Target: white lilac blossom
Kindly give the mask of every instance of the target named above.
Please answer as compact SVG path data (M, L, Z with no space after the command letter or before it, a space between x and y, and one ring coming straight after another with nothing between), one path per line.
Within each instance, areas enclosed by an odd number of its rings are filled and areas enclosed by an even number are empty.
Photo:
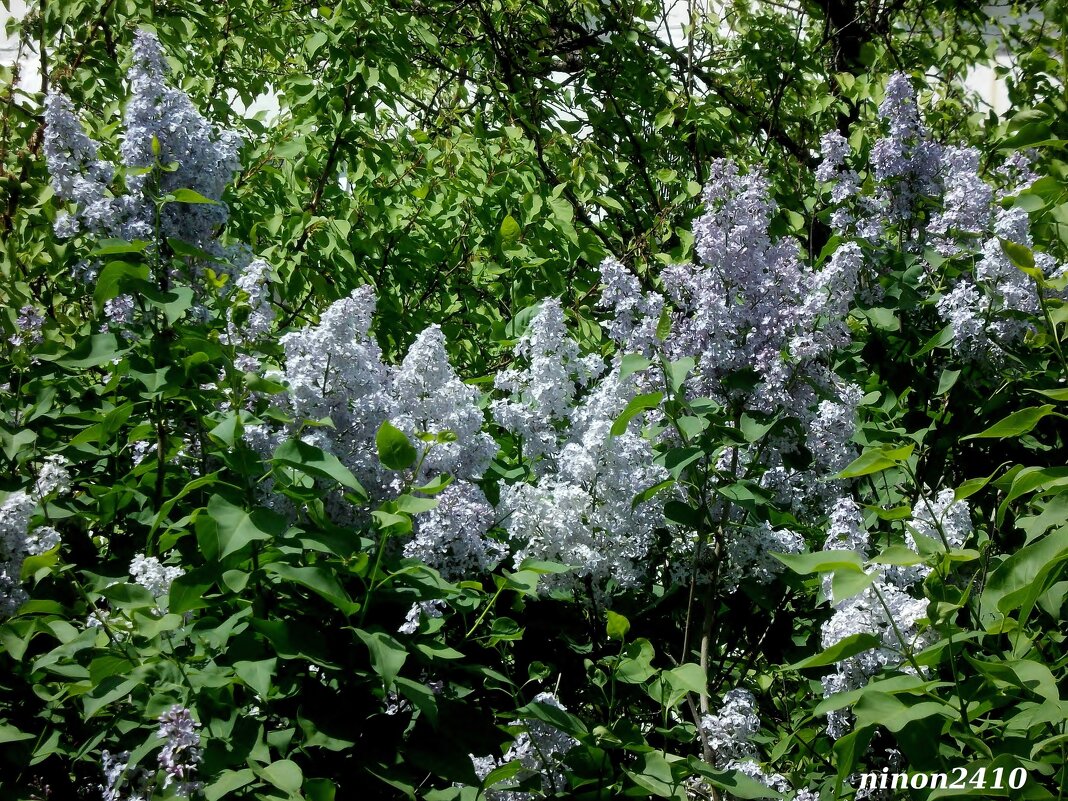
M1032 326L1025 318L1037 314L1041 309L1033 278L1016 268L1005 253L1001 244L1002 239L1027 247L1031 247L1028 216L1022 208L1013 207L996 211L992 235L985 241L974 271L974 282L968 277L961 278L953 289L939 299L936 306L941 318L952 327L954 351L963 359L996 363L1003 359L1006 348L1020 341ZM1049 275L1056 274L1056 263L1045 254L1035 254L1036 265Z
M831 202L837 204L856 194L859 189L859 178L855 172L846 166L846 160L851 154L851 149L845 138L838 131L830 131L821 138L821 160L815 172L815 179L821 183L833 183L831 191Z
M744 579L760 584L768 584L784 571L785 566L774 554L801 553L805 548L804 538L797 532L787 529L773 529L766 521L756 525L747 525L731 530L726 547L727 563L720 573L721 585L725 591L732 591Z
M71 101L60 93L50 93L45 102L45 153L56 196L73 204L73 209L57 219L57 234L71 235L83 229L97 235L144 240L155 239L156 199L182 188L195 191L209 202L168 202L160 215L161 236L178 238L207 251L217 251L216 231L227 219L227 207L220 202L224 189L239 167L237 153L240 141L235 132L215 130L195 109L187 94L166 86L167 67L160 44L153 33L140 30L135 37L129 78L131 95L124 112L121 151L123 165L128 171L125 182L126 193L117 196L108 194L116 171L115 166L99 158L99 144L88 137L76 117ZM168 169L152 170L158 163Z
M213 249L216 229L227 221L227 208L220 201L226 187L239 168L238 153L241 138L233 131L217 131L195 108L186 93L168 87L165 82L168 70L159 41L152 32L138 31L133 46L133 61L129 74L131 93L125 112L121 150L124 164L129 168L150 168L157 164L176 164L177 168L151 176L146 173L128 175L127 185L130 190L147 198L152 193L164 195L179 189L191 189L211 201L207 203L168 203L162 210L163 235L176 237L205 250Z
M479 486L466 482L458 482L450 485L437 496L438 506L416 518L414 536L404 547L404 556L418 559L439 571L446 580L454 581L487 573L495 567L507 554L505 546L487 535L495 521L495 513Z
M942 153L939 145L929 138L918 108L915 90L907 77L899 72L889 78L883 102L879 105L879 117L887 125L888 135L875 143L870 154L875 179L881 184L881 200L891 221L897 223L907 222L912 218L921 199L935 195L939 189L938 180Z
M98 785L103 801L148 801L152 794L152 776L150 772L138 767L129 767L130 752L126 751L116 754L103 750L101 754L101 770L104 776L104 784Z
M451 368L445 348L445 338L439 326L432 325L419 334L399 366L392 374L389 389L391 398L392 424L407 435L419 452L428 448L416 480L446 473L460 479L475 480L480 479L497 450L497 444L491 435L483 431L484 415L479 405L480 394L477 389L462 382ZM447 432L452 435L448 440L425 444L417 438L421 434L437 435Z
M16 333L9 337L9 342L15 346L19 346L26 343L36 344L42 340L42 330L45 317L33 306L28 304L21 307L16 318Z
M728 770L735 770L764 785L775 792L783 794L790 792L791 786L786 778L778 773L772 773L764 769L753 759L731 761L724 766Z
M755 747L752 742L752 737L760 731L760 720L756 712L756 700L748 690L739 688L728 691L724 696L722 705L715 714L707 714L702 717L700 725L704 741L711 751L716 765L722 767L731 760L752 757L755 753Z
M1032 169L1032 161L1028 152L1013 151L995 171L1003 186L996 196L999 201L1016 195L1027 190L1039 177ZM1029 152L1033 155L1033 151Z
M927 600L910 593L930 572L930 567L918 566L876 566L871 586L861 592L835 602L833 616L822 626L821 645L825 649L854 634L873 634L881 641L880 645L836 663L835 672L823 678L824 694L830 695L860 688L886 666L909 671L908 654L929 645L934 635L922 624L927 615ZM960 548L973 532L970 511L966 502L955 500L953 490L942 490L933 500L923 496L916 504L904 544L916 551L914 531L943 547ZM826 550L851 550L868 559L871 543L858 508L850 498L843 498L835 505L828 527ZM828 714L828 734L837 739L850 731L849 711L838 709ZM830 581L824 581L824 593L830 597Z
M272 401L294 421L282 429L269 428L267 424L245 427L246 441L262 455L267 457L275 447L299 431L304 440L337 457L369 491L380 497L389 479L379 463L374 443L375 433L388 416L390 405L387 389L389 372L381 357L381 350L369 333L375 306L374 291L369 287L360 287L349 296L335 302L323 312L318 323L284 335L280 340L284 353L282 370L267 375L282 382L288 391L272 396ZM318 423L317 428L305 429L306 422Z
M864 265L863 253L854 242L844 244L835 251L822 268L811 275L810 284L798 310L795 332L789 341L789 352L797 359L815 359L830 355L834 350L847 346L851 340L845 323L858 287L859 277Z
M114 176L114 166L98 158L99 144L88 136L75 116L73 104L66 96L52 92L45 99L45 121L44 152L48 165L52 188L59 198L73 202L83 210L106 201L105 193ZM67 215L56 219L60 229L57 233L77 232L76 218Z
M823 467L826 474L833 475L843 470L857 455L857 447L851 443L856 429L856 417L857 409L864 394L860 388L854 385L844 385L839 392L839 401L826 400L821 401L810 423L806 444L813 455L814 460Z
M933 239L933 244L942 255L951 256L962 251L962 243L973 241L984 234L989 229L992 210L993 190L978 174L980 153L974 148L949 147L942 155L942 171L943 193L941 210L932 217L928 225L928 233Z
M778 208L769 198L768 180L757 170L744 175L732 162L721 160L712 165L712 180L704 192L705 212L693 225L697 264L674 265L663 272L664 298L652 293L642 294L635 278L626 279L616 262L602 268L602 277L608 291L604 304L615 312L608 330L623 351L648 353L657 348L669 362L692 357L696 365L681 389L688 398L710 398L741 413L794 417L802 426L780 430L763 445L724 448L716 468L740 477L752 477L795 512L821 509L841 491L829 479L854 458L855 411L864 393L834 376L828 365L835 352L851 341L845 323L864 264L863 251L853 242L839 248L819 271L803 265L797 241L773 238L768 231ZM783 569L771 553L800 551L803 541L795 532L746 523L744 509L731 509L732 535L727 542L727 566L718 565L711 548L701 550L696 532L677 530L668 573L705 582L715 576L731 585L748 576L765 583ZM837 169L849 147L833 137L826 142L827 174ZM805 448L812 456L811 468L786 467L782 458ZM661 344L649 332L656 332L661 313L670 318L667 336ZM686 567L699 560L696 573Z
M657 330L664 309L664 298L656 292L643 293L637 277L616 260L610 257L601 262L600 271L603 286L598 306L613 309L614 317L604 325L611 339L626 346L628 351L651 356L661 342Z
M511 721L510 726L525 726L525 731L519 733L501 760L490 756L480 757L471 755L475 773L481 781L495 769L508 762L517 761L522 765L522 770L515 776L515 781L520 782L540 775L543 792L552 794L564 791L568 786L563 769L563 759L578 743L573 737L540 720L529 719ZM531 793L494 789L490 788L481 795L488 801L532 801L536 797ZM555 707L561 710L567 710L552 693L542 692L535 697L534 702Z
M104 314L108 321L105 327L109 331L111 326L122 327L132 322L136 306L134 297L125 293L105 302L103 308Z
M7 496L0 505L0 617L11 616L29 597L21 587L21 569L23 561L29 553L27 534L30 518L36 505L34 498L22 491L16 491Z
M137 554L131 562L129 570L133 581L148 590L151 595L158 600L163 599L168 595L171 583L185 572L180 567L163 565L156 557Z
M54 527L47 525L31 526L31 520L38 504L53 496L67 492L70 487L70 478L66 467L67 461L59 455L50 455L43 462L31 491L17 490L8 494L0 504L0 617L12 616L29 597L22 588L21 571L26 557L43 554L60 544L60 534Z
M525 362L526 366L502 370L496 375L495 384L498 389L508 394L508 398L495 400L491 405L492 415L502 427L521 439L523 456L535 462L541 457L555 455L560 447L560 432L572 409L578 391L604 371L603 361L595 355L581 357L576 342L567 335L562 308L558 299L545 299L518 341L514 351L517 361Z
M164 772L164 789L175 784L175 794L180 797L189 797L201 786L197 783L191 780L202 758L202 753L200 745L199 725L193 718L190 710L180 705L175 705L158 718L160 725L156 736L165 742L157 757L159 766Z
M235 345L253 343L270 332L275 316L274 308L271 302L271 266L263 259L253 259L241 269L235 283L237 292L234 303L227 309L227 330L222 338L226 343Z
M559 562L574 568L570 573L543 578L543 590L551 584L584 584L588 578L597 592L611 579L623 587L635 586L647 573L646 557L652 544L654 530L663 524L663 494L635 503L636 495L668 478L667 470L653 462L652 444L638 432L635 420L619 436L611 436L611 426L633 395L633 381L620 379L618 365L569 415L571 423L562 439L565 443L554 460L546 460L536 483L518 483L502 487L499 511L516 551L514 559L517 566L526 558Z
M47 457L43 460L36 482L36 491L39 497L55 494L63 494L70 490L70 478L67 460L63 457L55 454Z
M443 601L436 599L413 604L407 613L404 622L398 629L398 633L412 634L417 631L422 618L442 618L445 605Z

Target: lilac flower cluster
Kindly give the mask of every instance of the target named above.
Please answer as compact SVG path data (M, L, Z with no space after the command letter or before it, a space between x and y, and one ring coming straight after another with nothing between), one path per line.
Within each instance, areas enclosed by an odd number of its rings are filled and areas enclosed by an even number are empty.
M39 343L43 337L42 331L45 318L34 306L27 304L21 307L16 318L16 324L17 332L8 338L9 343L17 347L27 343L34 344Z
M853 436L855 411L864 393L838 379L828 367L829 358L850 341L845 322L863 266L862 251L854 243L839 249L820 271L802 264L797 243L789 239L774 240L768 233L776 208L761 172L742 174L732 162L716 161L704 196L705 212L693 225L697 264L669 266L662 275L664 294L642 292L636 279L611 260L601 266L606 292L602 303L614 312L608 330L625 352L660 353L670 361L693 359L694 369L682 387L688 398L711 398L734 412L791 417L801 422L801 437L784 434L773 437L768 446L728 447L721 452L718 469L757 480L791 509L820 508L836 493L832 482L825 481L854 458ZM726 551L728 566L718 574L729 585L743 576L767 582L783 569L770 553L801 550L803 543L798 533L744 522L744 512L734 509ZM698 538L693 532L679 532L672 574L698 556ZM782 458L804 447L813 455L811 469L786 468ZM716 565L710 547L702 553L708 568ZM828 140L826 149L832 157L841 147L841 143ZM697 581L708 580L710 571L698 565ZM671 325L658 325L663 316ZM737 381L748 373L751 381Z
M180 705L176 705L159 717L160 726L156 736L165 742L158 756L159 767L164 773L164 789L175 785L174 794L179 797L187 798L200 789L200 783L191 780L202 758L200 744L199 725L193 718L190 710Z
M219 199L240 165L237 156L240 140L234 132L216 130L199 114L186 94L165 84L168 70L161 46L153 33L139 31L135 38L129 76L131 95L124 114L121 150L126 192L118 195L109 194L117 168L99 157L100 145L85 134L69 98L54 92L45 99L46 132L44 148L56 196L73 204L72 211L57 218L56 235L69 236L83 230L98 235L133 240L155 240L157 200L181 188L200 194L206 202L165 204L159 216L160 235L179 239L207 251L217 251L216 231L227 219L227 208Z
M876 566L873 570L873 581L865 590L846 598L831 598L834 610L832 617L823 625L821 645L826 649L853 635L864 633L877 635L882 645L836 663L835 672L825 676L822 683L827 696L863 687L870 678L889 665L908 671L913 669L903 664L910 653L928 645L933 635L923 625L927 612L927 600L909 593L931 572L925 564L910 566ZM955 500L953 490L943 490L932 500L923 495L917 504L905 535L905 545L914 550L918 547L913 532L928 539L934 549L960 548L972 534L970 510L965 502ZM852 550L865 559L870 556L871 544L860 510L852 499L842 498L835 506L830 518L825 550ZM836 739L849 732L851 721L849 713L841 708L828 712L827 732ZM826 595L832 596L831 578L826 576L823 587Z
M129 568L131 577L135 583L145 588L155 598L164 604L172 582L185 573L180 567L163 565L155 556L149 557L142 554L137 554L132 561Z
M60 533L50 525L31 525L31 519L38 504L47 499L68 491L71 483L65 460L58 456L50 456L43 462L36 481L30 490L17 490L7 495L0 503L0 618L12 616L29 597L22 587L21 570L26 557L45 553L60 543Z
M635 586L648 572L644 560L651 546L655 529L663 525L663 495L635 503L637 495L669 477L666 470L655 463L651 442L642 436L636 419L623 432L612 436L613 423L637 391L633 378L622 379L618 364L580 400L571 406L582 387L605 368L600 359L578 359L578 345L562 330L559 305L548 300L531 322L530 329L515 347L517 356L527 355L531 365L502 383L511 390L511 397L494 407L499 424L525 442L536 442L535 481L502 486L499 511L515 548L516 565L527 559L556 561L573 567L570 573L545 578L544 585L582 585L587 578L599 592L611 578L623 587ZM543 408L547 417L538 417Z
M903 74L893 75L878 113L888 132L874 144L869 158L874 189L863 195L857 174L847 163L851 155L848 143L837 131L825 135L820 145L823 159L816 172L816 180L831 184L832 226L841 233L854 235L869 247L921 251L927 245L944 257L955 258L980 253L973 273L965 273L954 285L934 295L938 313L953 332L953 350L962 359L995 365L1004 360L1006 352L1033 327L1029 321L1040 309L1033 279L1014 267L1001 249L1001 238L1030 248L1027 214L1019 207L1002 208L994 203L1024 191L1036 178L1026 154L1014 153L993 172L999 189L979 175L979 151L968 147L942 147L931 139L923 123L913 87ZM1035 254L1036 264L1048 278L1062 275L1068 267L1060 267L1046 254ZM871 293L877 293L878 285L873 283Z
M544 793L554 794L566 790L568 786L563 769L563 758L579 743L571 736L540 720L531 719L511 721L511 726L522 726L526 729L519 734L501 759L490 756L471 756L476 774L482 781L495 769L508 762L517 761L522 765L522 769L515 777L518 782L540 775ZM480 795L490 801L535 801L535 794L524 792L489 788ZM552 693L544 692L537 695L533 701L567 711Z

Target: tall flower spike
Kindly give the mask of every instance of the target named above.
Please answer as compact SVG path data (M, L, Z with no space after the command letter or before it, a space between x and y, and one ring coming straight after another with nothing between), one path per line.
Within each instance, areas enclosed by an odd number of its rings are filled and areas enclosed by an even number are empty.
M476 480L482 477L498 447L492 436L482 430L485 422L483 411L478 405L481 396L478 390L462 382L452 369L445 348L445 338L439 326L432 325L419 334L393 376L390 384L391 406L395 411L391 422L413 440L419 433L434 434L450 432L455 436L455 441L434 443L422 465L422 478L446 473L461 479ZM425 445L417 440L413 443L419 451Z
M524 456L534 461L543 456L554 456L560 446L560 430L570 413L579 388L585 386L605 369L603 361L595 355L580 358L578 345L566 332L562 308L558 299L545 299L516 346L515 353L518 360L526 361L527 367L503 370L498 374L495 383L497 388L508 393L510 398L493 401L491 408L494 417L503 428L522 438Z
M176 784L175 794L181 797L190 797L200 786L191 780L203 756L200 746L199 724L193 719L190 710L180 705L176 705L159 717L160 724L157 736L165 742L158 756L158 764L165 774L164 789Z

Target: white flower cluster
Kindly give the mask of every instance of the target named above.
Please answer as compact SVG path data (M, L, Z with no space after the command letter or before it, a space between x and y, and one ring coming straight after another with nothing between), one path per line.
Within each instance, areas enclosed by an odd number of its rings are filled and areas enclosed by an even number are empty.
M488 536L495 521L495 513L479 486L466 482L450 484L437 498L438 506L417 518L414 537L404 546L404 556L417 559L438 570L446 580L455 581L489 572L507 556L507 547Z
M245 429L250 444L264 456L288 437L295 436L337 457L376 499L385 498L399 488L398 476L380 465L374 436L386 420L406 434L421 458L411 478L417 483L444 472L464 482L480 479L496 450L496 442L483 429L484 416L479 406L480 392L459 380L448 361L443 333L433 325L418 336L399 367L385 365L380 348L370 333L376 298L371 287L362 287L325 309L318 323L284 335L280 340L285 356L282 369L267 375L282 382L288 390L272 399L293 422L281 429L260 425Z
M240 272L235 282L236 294L233 302L227 311L227 330L221 338L223 342L235 345L253 343L270 332L275 316L274 308L271 302L271 267L264 259L252 259Z
M532 483L521 482L501 487L499 511L515 548L516 565L527 559L554 561L573 567L571 572L544 578L543 590L552 585L582 586L587 578L598 592L612 579L621 587L635 586L649 572L645 559L653 542L654 531L663 525L663 494L635 503L637 495L668 478L667 470L655 463L651 442L640 434L638 420L632 420L625 431L613 437L611 427L636 391L633 379L621 379L618 364L574 407L566 406L598 367L595 363L576 359L577 346L555 323L559 308L548 301L530 324L542 348L531 356L531 372L513 385L513 399L499 405L498 421L526 442L540 406L523 402L530 397L553 398L555 419L571 421L560 431L548 426L536 429L542 434L537 449L542 458L536 465L537 479ZM548 367L546 353L569 354L560 369L534 371L535 360ZM585 363L586 369L576 374L572 366ZM554 330L559 339L549 340L546 331ZM530 346L520 342L517 353Z
M1004 358L1006 348L1019 341L1034 326L1027 320L1040 312L1040 306L1034 279L1014 266L1000 244L1002 239L1028 247L1032 244L1027 213L1019 207L997 210L991 236L985 241L974 271L974 281L964 276L952 290L938 300L937 309L943 320L952 326L954 350L964 359L997 363ZM1048 277L1058 277L1067 267L1059 267L1050 255L1043 253L1035 253L1035 265Z
M909 653L925 647L933 635L921 625L927 614L927 600L913 596L910 591L930 573L930 567L918 565L907 567L877 566L872 584L862 592L834 603L834 614L823 626L820 644L826 649L853 635L864 633L877 636L882 645L836 663L836 671L823 678L825 696L860 688L885 667L902 666ZM905 537L905 544L915 551L916 543L912 530L931 540L933 548L960 548L973 532L969 506L964 501L955 501L953 490L942 490L933 501L922 495L916 506ZM825 550L853 550L863 558L870 557L871 544L859 509L852 499L843 498L835 506L830 519ZM836 739L848 733L851 724L849 712L834 709L828 715L828 733ZM824 593L831 596L830 577L824 580Z
M406 615L405 621L398 629L398 633L412 634L417 631L422 618L442 618L445 605L443 601L436 599L413 604Z
M138 553L131 562L129 569L131 577L135 583L145 588L157 600L164 601L169 592L171 583L185 572L180 567L163 565L155 556L150 557Z
M752 757L757 752L751 738L760 731L760 719L756 712L756 700L749 690L738 688L729 691L724 695L722 704L717 714L707 714L702 717L700 725L705 741L712 752L716 764L722 766L732 760Z
M562 309L558 299L545 299L516 344L514 352L517 361L526 363L525 368L512 368L500 371L495 378L496 388L508 394L508 398L495 400L491 405L493 416L502 427L520 439L523 456L535 462L543 457L552 457L560 451L562 431L572 411L577 393L605 370L603 361L595 355L581 357L578 345L567 333Z
M895 74L890 80L879 113L889 132L873 146L869 163L876 183L872 194L861 194L856 172L848 168L849 144L835 131L822 138L822 161L815 174L818 181L831 183L832 227L882 248L920 250L928 244L945 257L956 257L980 251L973 275L965 275L951 289L937 297L937 312L952 329L954 350L962 359L996 364L1004 359L1005 349L1020 341L1032 327L1029 319L1039 311L1039 301L1033 279L1015 267L1001 249L1001 238L1030 248L1027 213L1019 207L1001 208L995 202L1025 190L1036 179L1025 154L1013 153L994 174L1006 188L998 191L979 174L980 154L974 147L941 147L931 139L923 123L913 87L903 74ZM1035 253L1035 262L1048 278L1063 275L1068 266L1059 267L1050 256ZM896 234L892 240L882 241L890 233ZM849 242L838 249L857 247Z
M199 725L193 718L190 710L180 705L176 705L159 717L160 726L156 736L165 742L157 757L160 768L164 773L163 789L175 785L174 794L178 797L189 798L201 788L201 784L191 780L202 758L200 744Z
M471 755L476 774L481 779L485 779L495 768L512 761L519 761L523 768L516 776L516 781L523 781L535 776L541 776L543 793L556 793L566 790L568 786L563 770L563 758L578 743L573 737L540 720L531 719L511 721L510 726L525 726L526 730L517 735L514 741L501 759L490 756L479 757ZM534 801L536 794L518 791L497 790L490 788L482 794L486 801ZM567 711L552 693L544 692L537 695L533 701Z
M45 459L38 473L37 479L31 491L17 490L7 495L0 504L0 618L12 616L29 597L22 587L21 570L26 557L45 553L60 543L60 535L56 529L47 525L30 527L31 518L39 502L48 497L64 493L70 489L70 478L66 467L67 461L61 457L53 455Z
M603 264L604 302L615 314L607 329L624 351L650 354L658 349L670 362L692 357L696 367L682 387L687 398L710 398L737 412L793 417L801 423L799 436L786 431L773 437L766 446L730 447L721 453L718 469L756 480L792 510L819 509L838 491L828 479L853 459L854 413L864 393L838 379L826 364L835 351L850 343L845 321L862 271L863 254L855 243L840 248L819 271L807 268L800 260L798 243L790 239L773 240L768 229L776 212L765 177L756 171L743 175L731 161L715 161L704 196L705 212L692 226L699 264L674 265L663 272L664 297L654 292L642 293L638 280L610 259ZM728 568L719 575L730 584L744 576L767 582L784 568L770 553L801 550L803 543L797 533L746 523L743 511L733 509L727 550ZM691 532L678 532L674 562L682 564L696 556L698 538ZM789 468L784 458L804 449L812 455L809 469ZM842 144L828 140L825 147L832 156ZM700 581L709 579L704 570L695 577Z
M160 224L163 237L174 237L207 251L217 251L216 230L227 220L227 209L220 201L222 193L239 167L237 155L240 139L231 131L217 131L199 114L186 94L165 84L168 71L161 46L153 33L138 31L133 47L133 61L129 74L131 95L124 113L121 152L127 192L116 196L109 192L117 167L99 158L100 145L87 136L76 116L69 98L54 92L45 101L45 153L56 196L73 204L73 211L56 218L57 235L70 236L83 229L95 234L131 240L154 240L155 236L157 199L179 189L191 189L209 202L169 202L162 210ZM166 169L153 169L158 163Z
M16 333L9 337L8 342L17 347L27 343L34 344L38 343L43 339L42 330L45 318L34 306L28 304L21 307L16 319Z
M417 486L445 472L456 480L440 494L438 507L416 518L414 535L405 547L405 555L421 559L453 579L492 569L505 555L504 548L488 535L496 515L475 481L481 478L497 449L496 441L485 431L479 391L461 381L450 366L441 329L432 325L417 337L399 366L387 366L370 331L376 300L370 287L360 288L327 308L317 324L287 334L280 339L285 356L281 370L267 374L285 385L287 391L271 399L292 422L281 428L263 424L246 427L245 436L254 449L266 457L285 439L295 436L337 457L357 478L376 501L398 492L402 477L380 465L374 436L386 420L407 435L420 458L408 477ZM332 497L330 509L340 519L350 518L356 511Z

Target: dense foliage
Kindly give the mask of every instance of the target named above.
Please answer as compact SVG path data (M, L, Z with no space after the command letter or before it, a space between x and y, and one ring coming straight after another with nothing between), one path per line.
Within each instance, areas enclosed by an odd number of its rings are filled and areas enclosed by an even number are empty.
M1068 589L1068 469L1064 465L1068 305L1068 165L1063 160L1068 78L1057 4L994 20L980 6L935 3L730 5L677 29L667 9L648 2L170 3L41 2L11 29L40 60L42 92L28 90L15 70L3 74L0 447L0 793L5 798L401 798L518 801L537 798L883 798L859 782L869 772L968 773L961 789L909 789L918 799L960 794L1060 799L1068 782L1068 659L1062 626ZM978 105L961 78L1004 46L1016 61L1001 71L1014 109L1006 119ZM992 781L1025 770L1023 789ZM243 113L259 97L278 112Z

